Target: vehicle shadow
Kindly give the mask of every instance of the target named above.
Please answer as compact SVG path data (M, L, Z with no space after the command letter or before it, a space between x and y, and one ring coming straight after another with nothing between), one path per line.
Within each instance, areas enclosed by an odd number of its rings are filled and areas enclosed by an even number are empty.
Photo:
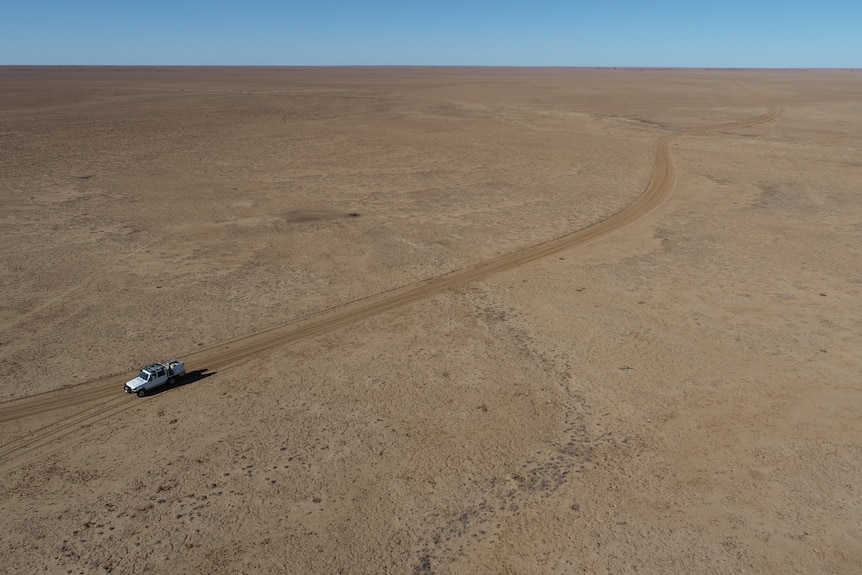
M195 383L199 381L208 378L218 372L213 372L206 369L200 369L188 372L187 372L185 376L179 378L172 384L168 383L147 392L146 396L154 396L168 391L174 389Z

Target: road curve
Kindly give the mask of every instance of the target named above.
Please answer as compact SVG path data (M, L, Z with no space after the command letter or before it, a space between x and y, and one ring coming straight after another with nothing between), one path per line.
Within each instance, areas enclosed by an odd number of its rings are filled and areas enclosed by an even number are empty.
M670 143L685 135L747 127L771 121L781 112L770 100L739 85L767 108L766 113L745 120L690 129L662 136L656 143L654 169L650 182L642 194L624 209L599 222L549 241L436 277L349 303L294 322L284 324L207 349L184 356L188 370L218 371L262 352L321 334L434 295L590 242L620 229L644 216L665 200L673 190L676 174L670 151ZM0 424L75 406L82 408L78 413L55 422L21 442L17 441L0 446L0 459L20 451L28 451L65 434L70 427L81 426L125 410L129 404L117 403L121 387L128 375L106 377L86 383L0 404ZM92 409L100 406L105 408L90 414Z

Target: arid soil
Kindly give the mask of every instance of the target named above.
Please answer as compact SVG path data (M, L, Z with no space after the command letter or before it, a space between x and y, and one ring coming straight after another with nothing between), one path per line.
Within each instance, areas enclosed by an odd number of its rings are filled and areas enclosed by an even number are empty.
M319 69L0 68L0 573L769 573L861 573L862 552L862 71L821 71L371 68ZM142 364L184 358L191 373L180 383L140 399L121 390Z

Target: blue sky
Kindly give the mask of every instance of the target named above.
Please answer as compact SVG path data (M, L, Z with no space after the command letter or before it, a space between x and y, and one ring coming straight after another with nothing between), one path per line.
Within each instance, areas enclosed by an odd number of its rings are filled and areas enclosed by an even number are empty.
M303 2L267 0L228 1L218 0L0 0L0 65L479 65L502 66L640 66L659 67L862 68L862 0L779 1L697 0L493 1L441 0L421 2L321 0Z

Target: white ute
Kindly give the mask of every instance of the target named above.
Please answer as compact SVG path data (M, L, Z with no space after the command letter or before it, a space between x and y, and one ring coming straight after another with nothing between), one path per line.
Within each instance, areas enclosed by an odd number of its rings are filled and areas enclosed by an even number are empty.
M174 359L175 360L169 360L166 364L156 363L143 367L137 377L127 382L124 387L125 393L136 393L139 397L143 397L148 391L167 383L173 384L177 378L184 376L186 374L184 363Z

